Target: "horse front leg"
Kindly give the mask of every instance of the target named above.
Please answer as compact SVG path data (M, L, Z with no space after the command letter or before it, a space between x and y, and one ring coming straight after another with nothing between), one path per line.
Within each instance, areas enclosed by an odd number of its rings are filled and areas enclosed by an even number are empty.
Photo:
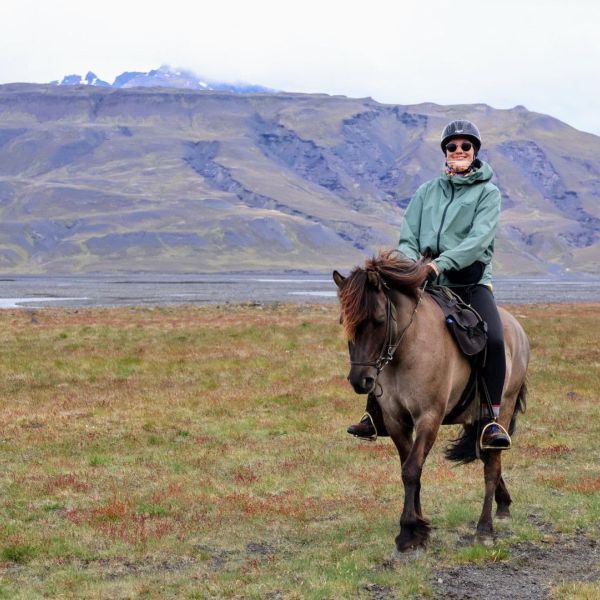
M414 442L407 457L402 466L402 478L404 486L404 506L400 521L400 532L396 539L396 547L399 553L425 545L429 536L430 528L428 522L422 516L420 501L421 475L424 462L435 440L440 424L438 420L430 419L423 419L416 423L416 434Z
M398 451L401 467L402 468L408 458L408 457L413 446L413 432L414 428L412 424L404 421L385 419L386 428L390 436Z
M408 458L413 445L412 437L413 431L413 424L409 425L403 425L403 432L401 444L396 443L400 455L401 467L402 467ZM417 518L425 521L422 514L420 495L420 480L415 492L414 505Z
M412 434L413 435L413 424L408 422L394 419L392 420L384 415L384 420L386 428L390 436L398 451L402 467L406 461L413 446Z
M482 455L484 466L485 496L481 515L477 527L477 532L476 537L478 541L487 545L493 542L493 533L492 510L494 498L501 476L501 451L484 451Z

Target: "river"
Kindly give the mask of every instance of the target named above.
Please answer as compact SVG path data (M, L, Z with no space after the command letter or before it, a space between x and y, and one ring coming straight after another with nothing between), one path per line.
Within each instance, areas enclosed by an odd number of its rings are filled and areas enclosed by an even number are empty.
M335 286L329 274L276 274L199 274L189 275L155 274L70 276L0 276L0 308L31 307L100 307L144 305L210 304L239 303L337 303ZM536 278L518 279L496 278L494 294L500 304L515 304L565 302L600 302L600 279L575 279L571 281Z

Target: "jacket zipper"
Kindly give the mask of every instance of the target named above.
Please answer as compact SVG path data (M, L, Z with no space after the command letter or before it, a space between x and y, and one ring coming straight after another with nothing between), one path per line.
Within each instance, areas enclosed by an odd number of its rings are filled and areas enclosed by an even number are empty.
M444 223L447 211L450 205L454 198L455 189L452 181L450 181L451 191L451 196L450 200L445 207L442 216L440 227L438 231L437 240L437 254L439 257L440 251L440 241L441 233Z

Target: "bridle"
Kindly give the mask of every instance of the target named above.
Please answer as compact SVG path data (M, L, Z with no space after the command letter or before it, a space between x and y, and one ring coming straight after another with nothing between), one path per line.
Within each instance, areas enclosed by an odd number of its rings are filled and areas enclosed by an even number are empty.
M376 387L378 376L383 370L393 359L395 353L402 342L405 335L413 322L422 299L424 290L420 289L419 297L412 312L410 319L408 323L399 334L395 342L393 339L393 322L397 320L394 315L394 306L388 294L384 290L383 292L386 299L386 329L385 338L381 350L377 359L373 361L350 361L351 365L374 367L376 370L376 375L373 389ZM386 290L390 290L386 283L382 281L383 286Z

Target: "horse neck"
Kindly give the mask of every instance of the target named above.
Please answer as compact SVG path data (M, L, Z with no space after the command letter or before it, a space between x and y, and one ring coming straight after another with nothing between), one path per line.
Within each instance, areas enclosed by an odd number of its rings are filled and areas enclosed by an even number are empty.
M394 368L382 371L379 382L384 392L379 399L380 405L391 414L398 414L401 406L414 419L424 411L432 410L441 415L444 410L444 404L448 399L449 389L458 390L452 397L457 401L467 381L469 372L468 363L458 350L447 329L441 310L428 294L423 294L411 323L410 320L416 300L403 294L395 297L397 309L398 331L410 324L396 354Z
M397 313L397 327L400 332L410 323L403 341L403 354L421 353L429 348L444 344L448 335L445 325L444 319L440 317L439 310L434 301L424 292L418 291L416 297L396 291L392 299Z
M389 295L392 302L395 308L398 322L398 327L403 328L403 324L407 324L411 318L416 308L418 313L419 295L422 292L417 292L416 296L398 291L392 291Z

